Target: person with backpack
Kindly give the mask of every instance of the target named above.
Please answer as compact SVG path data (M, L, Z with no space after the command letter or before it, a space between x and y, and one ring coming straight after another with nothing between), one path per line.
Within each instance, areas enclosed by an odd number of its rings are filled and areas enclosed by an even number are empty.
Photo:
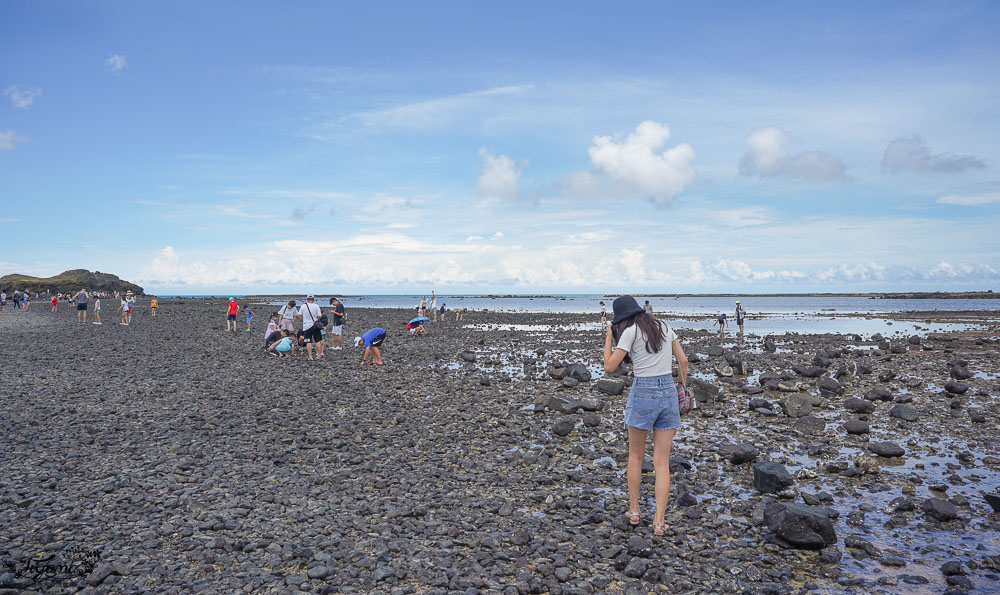
M302 321L302 330L307 350L307 358L313 360L313 346L315 346L317 358L323 358L325 343L322 330L323 331L325 324L321 319L325 316L322 311L319 305L314 303L314 296L309 294L306 303L302 305L298 314L296 317Z
M742 307L740 301L736 301L736 309L735 314L740 335L744 334L744 327L745 311Z
M665 531L664 515L670 487L669 459L674 434L681 424L677 388L672 373L673 357L678 361L680 385L686 385L688 361L674 331L665 322L654 319L632 296L620 296L613 301L614 317L606 332L603 361L605 372L612 375L623 363L632 363L634 380L628 396L624 421L628 432L629 448L627 475L629 502L628 522L634 527L640 523L639 493L647 433L653 432L653 461L655 476L655 511L653 523L653 535L662 536Z

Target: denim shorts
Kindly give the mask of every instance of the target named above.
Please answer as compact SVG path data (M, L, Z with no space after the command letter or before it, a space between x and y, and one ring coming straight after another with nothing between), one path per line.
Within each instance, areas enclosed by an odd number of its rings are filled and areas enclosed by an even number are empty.
M674 429L679 428L681 424L675 380L671 374L652 377L639 377L635 378L629 393L625 411L624 424L628 426L643 430L660 429Z

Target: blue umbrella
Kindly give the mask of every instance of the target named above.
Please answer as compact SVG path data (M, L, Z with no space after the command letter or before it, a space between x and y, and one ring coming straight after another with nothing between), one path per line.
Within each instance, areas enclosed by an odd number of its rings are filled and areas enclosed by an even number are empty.
M427 317L423 316L419 316L414 318L407 324L412 324L412 323L428 321L430 319Z

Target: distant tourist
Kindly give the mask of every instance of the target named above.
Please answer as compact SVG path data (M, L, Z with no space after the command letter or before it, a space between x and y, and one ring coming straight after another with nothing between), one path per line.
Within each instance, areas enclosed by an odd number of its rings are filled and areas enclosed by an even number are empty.
M717 318L715 323L713 323L713 328L717 323L719 326L720 333L722 333L727 323L727 317L725 313L721 313Z
M76 307L77 311L78 323L87 323L87 311L90 297L85 288L83 288L73 296L77 305Z
M4 290L0 290L0 315L5 314L5 307L7 299L7 295Z
M102 323L100 319L101 305L101 301L99 297L95 297L94 304L94 319L95 319L93 324L97 325L101 325Z
M418 311L419 311L419 316L426 316L427 300L426 296L424 297L423 297L420 303Z
M359 337L355 337L354 343L355 347L364 347L364 353L360 365L365 365L366 361L371 353L371 364L376 365L382 365L382 361L380 348L386 337L386 330L377 327L369 330Z
M129 303L124 297L121 300L120 312L121 310L121 325L129 325Z
M57 312L58 304L58 297L54 295L51 301L51 308L50 312Z
M436 301L436 296L434 291L432 289L432 293L430 301L428 305L432 319L432 321L437 322Z
M23 307L26 312L29 309L30 303L30 296L27 292L23 292L25 293L22 293L22 297Z
M646 300L643 308L646 313L652 315L654 312L649 300Z
M444 303L443 302L439 309L440 321L444 322L445 318L446 304Z
M130 325L134 313L135 307L135 295L131 291L127 291L125 300L127 307L127 321Z
M156 315L158 304L158 300L156 297L152 297L150 302L151 314L152 317L155 317Z
M246 332L251 332L251 324L254 317L254 314L249 304L244 307L246 321L245 319L246 325Z
M602 301L600 301L600 305L601 309L600 319L602 327L602 330L606 330L607 324L607 312L605 303Z
M297 314L296 303L293 299L279 309L280 321L280 329L287 330L291 333L294 333L295 329L294 321Z
M345 316L345 310L344 305L340 302L338 298L334 297L331 300L331 305L333 308L333 320L330 330L332 338L332 349L337 350L342 350L343 327Z
M464 315L468 310L468 308L462 308L455 311L456 321L461 321L464 319Z
M15 290L12 297L15 307L15 309L21 309L20 294L19 290Z
M227 306L227 325L226 332L235 331L237 330L237 325L236 321L239 310L238 304L234 298L230 296Z
M283 357L294 355L295 347L295 343L287 330L280 330L281 338L268 346L268 352L274 355L279 355Z
M314 295L307 295L307 302L301 306L297 319L301 319L303 335L306 344L308 359L313 359L313 347L315 346L317 359L324 357L324 340L322 331L323 326L319 319L323 315L319 305L314 303Z
M674 434L681 424L678 398L675 381L672 375L672 356L677 358L680 384L686 385L688 361L673 330L665 322L656 320L629 295L615 298L613 305L614 318L606 333L603 360L605 372L612 375L624 361L633 365L634 380L628 396L624 418L629 440L629 455L627 469L627 481L629 496L628 522L634 526L640 523L639 494L647 433L653 431L653 463L655 475L655 511L653 523L653 535L662 536L665 531L664 514L669 495L670 481L669 459Z
M744 330L744 326L745 312L742 307L740 301L736 301L736 309L735 314L737 325L739 329L739 334L743 334Z

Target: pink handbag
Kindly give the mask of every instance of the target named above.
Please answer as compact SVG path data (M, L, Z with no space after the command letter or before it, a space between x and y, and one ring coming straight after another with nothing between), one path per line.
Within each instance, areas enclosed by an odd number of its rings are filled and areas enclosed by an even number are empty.
M687 391L685 386L679 383L676 386L679 409L680 414L683 415L688 413L696 408L695 401L693 395Z

